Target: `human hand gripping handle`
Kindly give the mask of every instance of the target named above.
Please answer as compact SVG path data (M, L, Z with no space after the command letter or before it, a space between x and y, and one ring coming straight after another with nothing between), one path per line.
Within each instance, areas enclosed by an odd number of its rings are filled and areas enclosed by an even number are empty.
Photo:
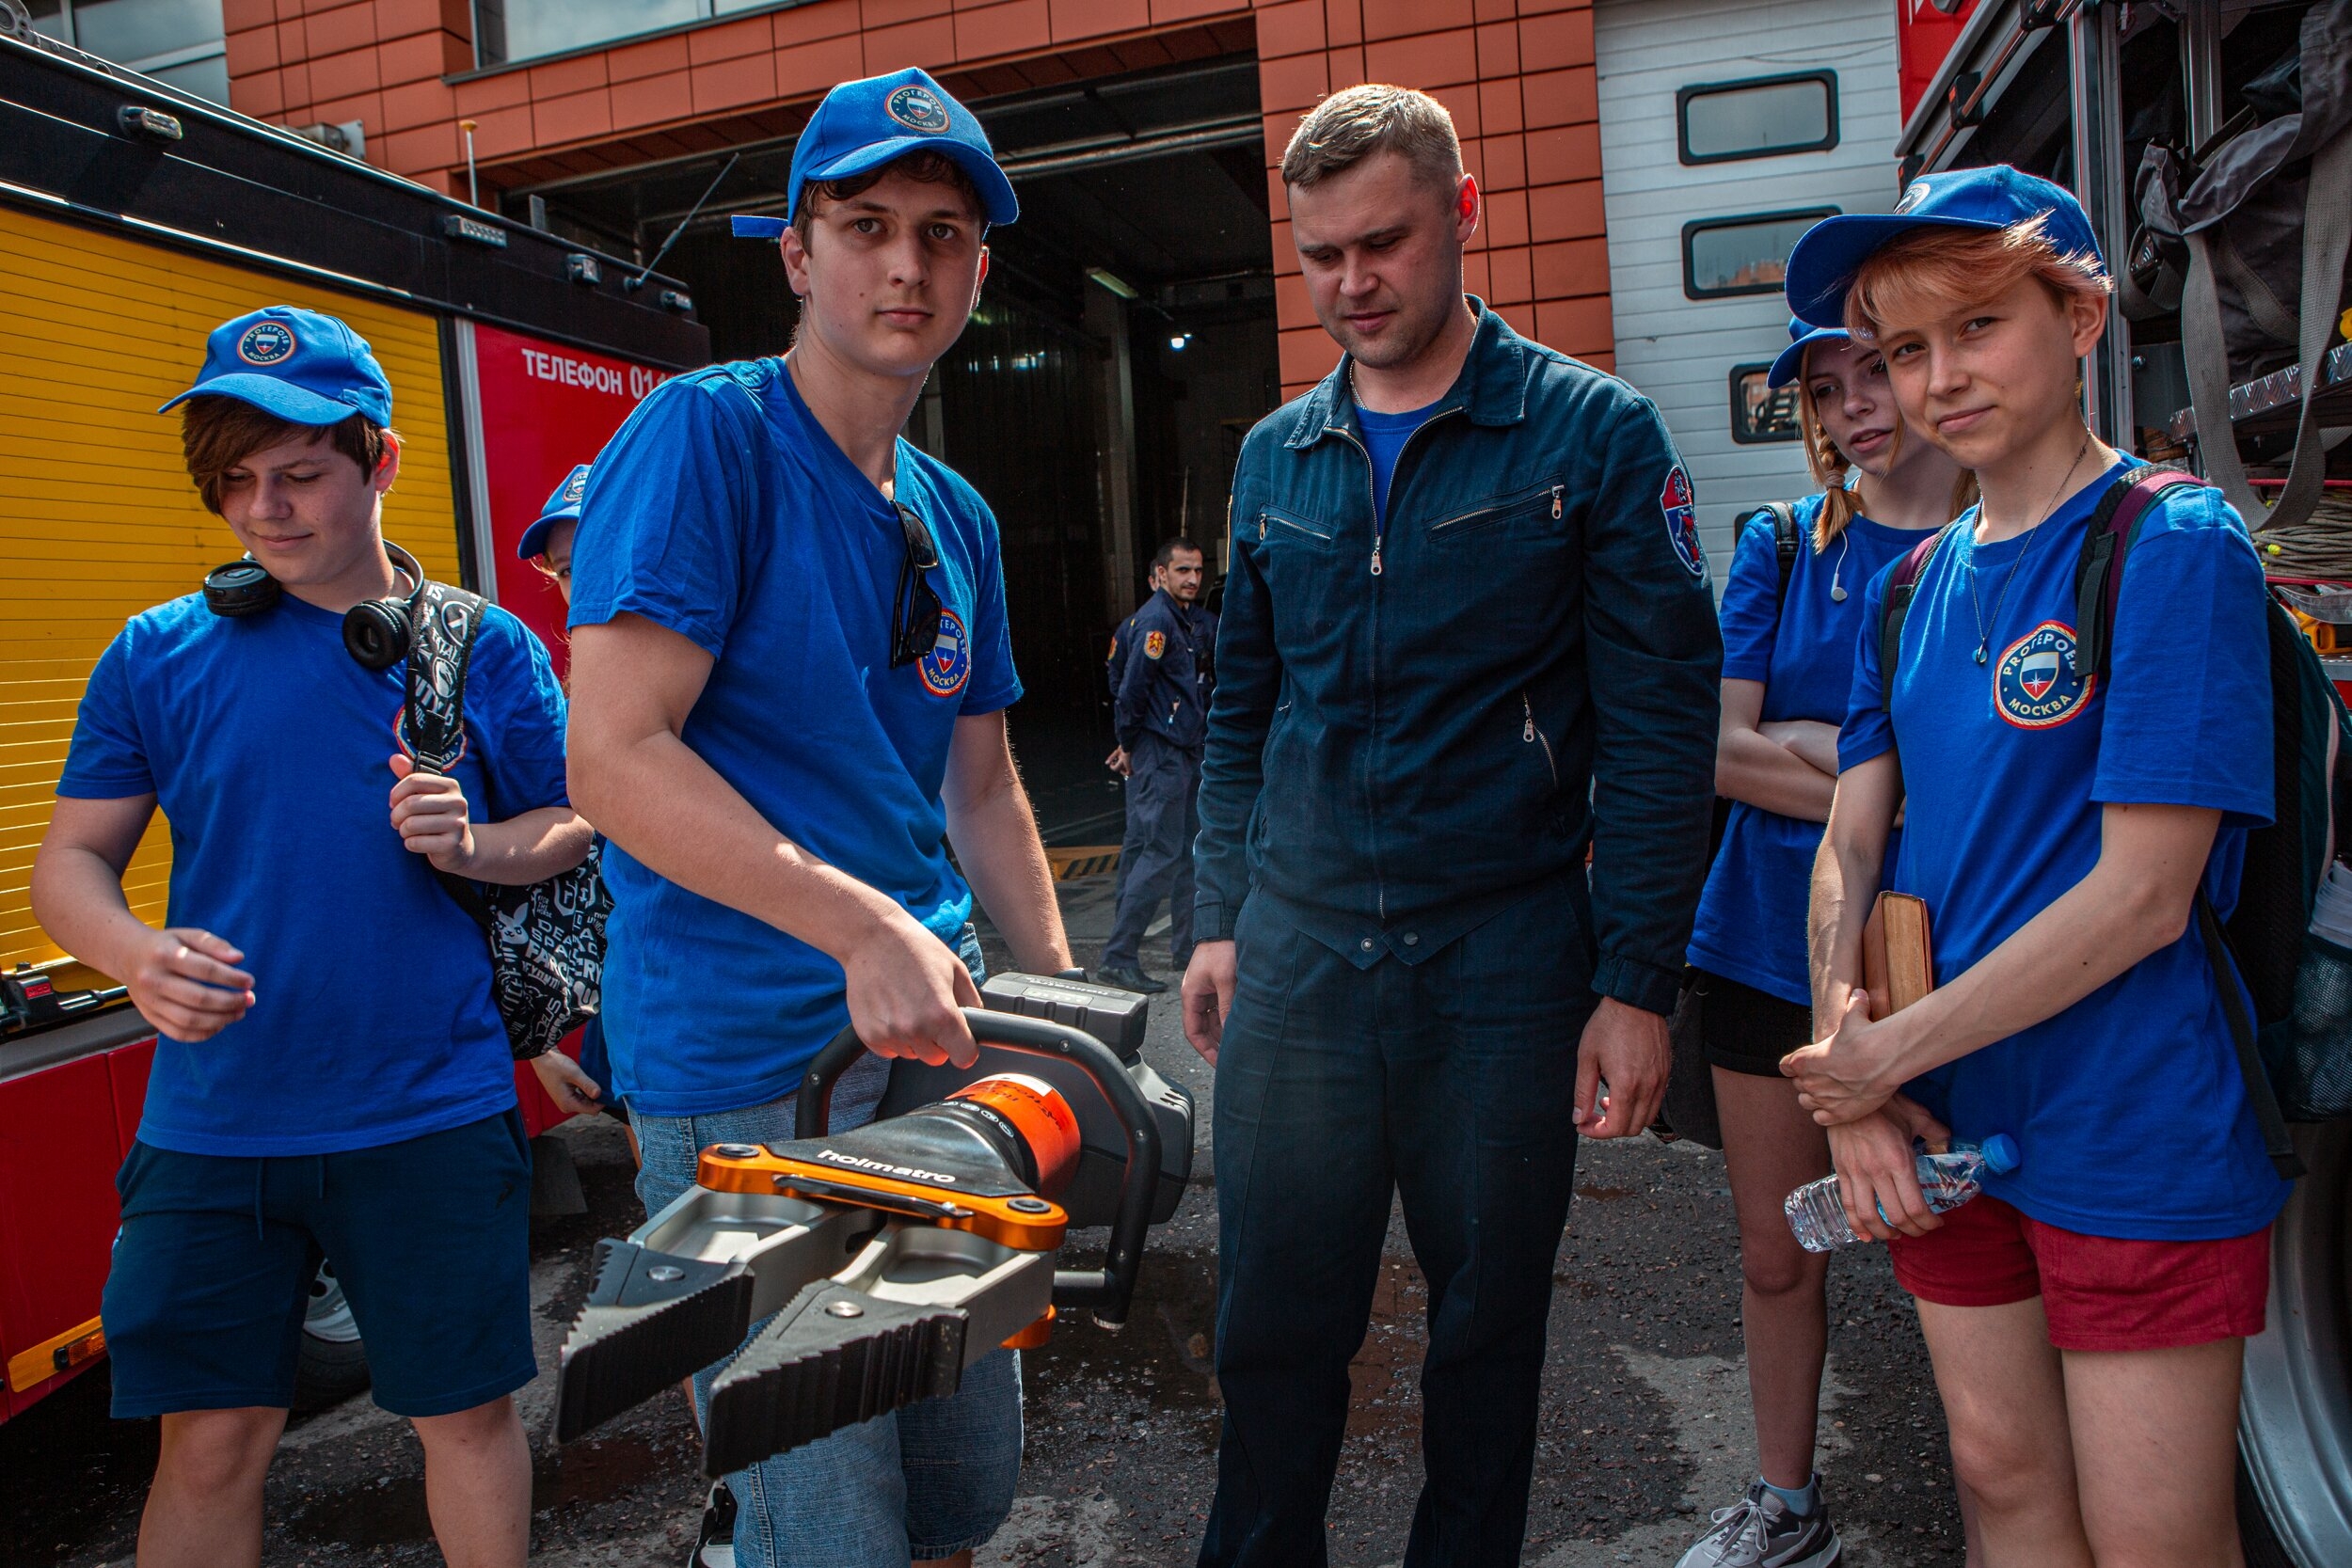
M1237 975L1236 944L1231 940L1198 942L1181 985L1184 1030L1188 1042L1212 1068L1216 1065L1225 1019L1232 1004Z
M1897 1094L1882 1108L1854 1120L1830 1126L1828 1139L1846 1217L1856 1233L1883 1243L1898 1231L1912 1237L1922 1236L1944 1223L1929 1204L1918 1183L1913 1138L1924 1139L1931 1152L1948 1145L1949 1130L1909 1098Z
M171 927L148 932L130 954L122 979L135 1006L146 1020L173 1040L192 1043L209 1039L244 1017L255 1003L253 975L237 967L245 954L226 940L198 927Z
M476 846L467 800L460 783L452 777L420 770L412 759L403 753L393 753L389 762L396 782L390 794L390 822L410 852L424 855L437 870L463 877L473 863Z
M842 959L851 1027L869 1052L881 1056L968 1067L977 1059L977 1047L961 1009L982 1005L977 987L960 957L896 904L880 914Z
M1665 1017L1605 997L1586 1023L1580 1042L1573 1120L1584 1136L1606 1141L1641 1132L1657 1119L1673 1061ZM1600 1094L1605 1080L1608 1094Z

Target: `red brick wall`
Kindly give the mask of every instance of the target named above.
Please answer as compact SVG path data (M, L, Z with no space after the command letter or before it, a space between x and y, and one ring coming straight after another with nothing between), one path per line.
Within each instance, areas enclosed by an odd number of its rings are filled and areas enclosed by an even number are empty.
M636 157L690 150L713 139L698 123L809 104L835 81L905 67L981 74L1060 55L1046 78L1066 77L1089 50L1255 12L1267 159L1276 166L1300 114L1328 90L1376 79L1427 88L1450 107L1488 205L1469 265L1469 284L1524 333L1607 368L1613 359L1599 162L1591 0L821 0L452 83L473 67L469 0L224 0L233 106L287 124L363 120L370 161L462 196L466 176L459 119L475 119L478 161L603 166L617 157L606 145L628 137ZM1298 276L1279 174L1269 167L1285 393L1300 391L1336 362L1337 350L1315 324Z
M1371 79L1421 87L1444 102L1455 120L1467 165L1486 195L1486 216L1467 262L1468 284L1523 333L1605 368L1613 365L1590 0L1282 0L1258 8L1258 37L1269 182L1275 217L1282 373L1287 395L1303 389L1337 363L1338 349L1314 323L1289 238L1278 163L1301 114L1327 92Z

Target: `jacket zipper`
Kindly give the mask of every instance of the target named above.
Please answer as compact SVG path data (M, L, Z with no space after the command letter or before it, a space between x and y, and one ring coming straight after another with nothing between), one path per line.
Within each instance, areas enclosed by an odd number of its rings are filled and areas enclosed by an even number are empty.
M1541 743L1549 770L1556 788L1559 783L1555 759L1548 738L1537 727L1533 717L1532 701L1527 691L1521 689L1524 721L1522 738L1524 743Z
M1375 517L1374 546L1370 564L1371 575L1377 577L1383 574L1382 551L1387 519L1384 509L1379 507L1375 499ZM1391 493L1394 475L1416 439L1430 426L1455 410L1448 409L1431 417L1408 434L1391 467ZM1339 425L1326 423L1327 432L1348 438L1366 457L1369 483L1371 458L1367 448ZM1558 515L1558 500L1555 495L1555 516Z
M1431 526L1429 531L1434 535L1445 530L1478 520L1521 503L1517 500L1502 505L1485 507L1467 514L1445 519ZM1550 487L1551 518L1558 520L1563 516L1565 485L1556 484Z

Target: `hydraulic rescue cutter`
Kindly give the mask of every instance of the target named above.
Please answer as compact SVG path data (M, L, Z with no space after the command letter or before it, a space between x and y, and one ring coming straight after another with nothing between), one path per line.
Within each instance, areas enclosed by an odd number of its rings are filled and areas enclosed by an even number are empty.
M1149 1227L1172 1215L1190 1173L1192 1100L1141 1060L1145 998L1084 982L1005 974L983 987L984 1008L964 1010L980 1053L970 1069L897 1061L874 1122L837 1135L827 1131L833 1086L865 1049L847 1030L814 1058L800 1091L795 1140L773 1145L719 1144L701 1151L696 1186L628 1236L598 1243L595 1285L561 1352L557 1437L565 1442L731 1355L710 1392L703 1468L715 1478L912 1402L956 1392L964 1369L997 1348L1042 1345L1057 1308L1086 1307L1104 1328L1124 1325ZM1056 1269L1066 1229L1107 1226L1110 1233L1102 1268Z

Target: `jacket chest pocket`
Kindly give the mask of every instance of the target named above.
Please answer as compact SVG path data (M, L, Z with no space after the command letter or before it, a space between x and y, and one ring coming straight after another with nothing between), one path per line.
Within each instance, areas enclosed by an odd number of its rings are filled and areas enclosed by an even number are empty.
M1334 525L1300 512L1271 508L1261 511L1243 540L1267 584L1276 631L1286 656L1292 657L1330 637L1342 592L1339 581L1344 568Z
M1566 587L1567 556L1565 486L1547 483L1510 491L1450 513L1422 529L1420 568L1432 591L1428 601L1443 617L1447 633L1484 641L1535 636L1549 624Z

